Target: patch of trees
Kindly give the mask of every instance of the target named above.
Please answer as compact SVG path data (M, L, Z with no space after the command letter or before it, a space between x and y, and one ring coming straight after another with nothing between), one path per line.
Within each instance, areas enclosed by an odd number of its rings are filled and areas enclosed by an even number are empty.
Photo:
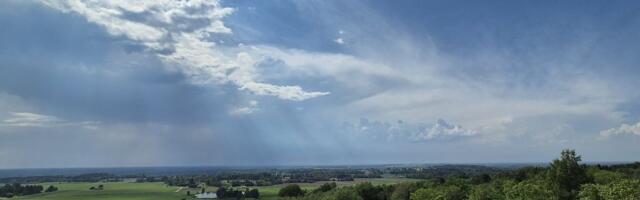
M319 187L312 191L312 193L320 193L329 191L335 188L337 188L337 184L334 182L330 182L332 183L325 183Z
M19 196L35 194L41 193L43 190L43 186L39 185L22 185L18 183L15 183L11 184L6 184L2 187L0 187L0 197L6 197L10 198L14 196Z
M88 189L91 190L104 190L104 186L102 185L98 185L96 188L96 186L92 186Z
M472 176L483 174L496 174L505 171L502 169L484 166L472 165L434 165L436 166L418 167L398 167L388 168L384 170L390 174L399 176L403 176L408 178L425 179L441 178L452 177L459 177L466 178Z
M326 169L308 169L282 169L263 171L244 171L234 172L232 171L218 172L212 175L200 176L169 176L160 178L162 181L171 186L181 186L186 187L190 185L190 180L193 179L198 184L203 183L209 186L222 187L232 187L245 186L249 187L256 186L267 186L286 183L311 183L319 181L352 181L356 178L380 178L384 172L379 169L348 169L340 168L336 169L332 168Z
M291 184L284 187L279 190L278 196L283 197L295 197L304 196L305 192L296 184Z
M620 165L600 166L602 165L588 166L581 163L581 157L572 150L564 150L558 159L552 161L548 167L529 167L496 173L478 173L474 175L458 176L439 177L412 183L401 183L393 185L373 185L369 183L360 183L354 186L338 187L328 184L323 185L313 191L302 196L298 193L293 192L287 197L296 197L303 200L323 200L327 199L344 200L635 200L640 199L640 180L634 175L640 167L639 163Z
M122 181L122 178L112 174L102 173L92 173L88 174L84 174L73 176L40 176L20 177L16 177L0 178L0 182L5 183L32 183L55 182L117 182Z
M58 188L52 185L51 185L44 191L47 192L53 192L58 191Z
M234 198L238 199L249 198L258 199L260 198L260 194L258 190L259 189L253 189L237 190L233 188L220 187L216 192L217 197L221 199L228 198Z

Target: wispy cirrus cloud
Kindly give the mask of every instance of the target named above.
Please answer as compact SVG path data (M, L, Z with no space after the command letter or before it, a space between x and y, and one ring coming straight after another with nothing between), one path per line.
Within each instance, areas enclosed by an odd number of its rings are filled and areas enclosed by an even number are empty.
M16 127L29 127L42 128L61 127L76 126L85 128L90 129L96 129L99 122L92 121L88 121L74 122L65 120L55 116L34 113L26 112L10 112L8 117L2 120L1 126Z

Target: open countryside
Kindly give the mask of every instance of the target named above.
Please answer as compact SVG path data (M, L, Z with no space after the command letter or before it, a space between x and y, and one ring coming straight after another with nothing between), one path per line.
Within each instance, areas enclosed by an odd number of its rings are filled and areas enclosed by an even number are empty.
M21 199L50 199L54 200L97 199L241 199L291 199L314 200L326 199L347 200L418 200L441 199L449 200L516 199L575 199L586 200L599 199L608 200L627 199L632 200L640 198L640 162L623 164L582 164L580 155L572 150L564 150L559 158L544 166L496 167L473 165L394 166L354 169L349 167L270 169L251 170L239 172L219 172L214 175L191 175L150 177L145 175L119 177L107 174L91 174L68 177L61 176L47 177L12 177L0 179L8 183L0 189L0 195L10 198ZM78 180L78 176L93 181L84 183L74 182L37 182L50 179ZM26 194L28 188L39 188L32 194ZM358 176L370 176L379 178L353 178ZM49 186L43 193L44 186ZM19 185L20 182L29 184Z
M195 197L187 195L187 192L194 194L201 192L201 188L186 188L177 190L184 187L168 186L163 183L131 183L120 182L116 183L42 183L42 185L53 185L59 188L57 192L39 194L22 197L12 198L13 199L53 200L114 200L118 199L127 200L166 200L195 199ZM380 179L356 179L355 181L341 182L337 182L341 186L352 186L358 183L366 182L370 182L374 184L393 184L403 182L415 182L415 179L390 178L388 179L382 178ZM272 186L256 187L260 192L262 199L279 199L278 194L279 190L286 185L276 185ZM299 184L304 190L311 191L317 188L327 182L318 182L316 183L303 183ZM104 186L105 190L95 191L89 190L89 188L100 184ZM206 187L206 191L217 191L217 187Z
M0 200L640 200L640 0L0 0Z

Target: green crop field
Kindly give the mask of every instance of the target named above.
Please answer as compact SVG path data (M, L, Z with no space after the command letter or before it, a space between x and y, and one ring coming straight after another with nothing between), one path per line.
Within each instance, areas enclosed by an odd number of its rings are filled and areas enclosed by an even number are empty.
M166 186L164 183L139 183L117 182L115 183L42 183L43 186L53 185L59 188L59 191L12 198L12 199L29 200L169 200L194 199L186 195L188 190L192 194L200 193L200 189L192 189ZM401 182L417 181L415 179L395 178L375 178L373 179L357 179L353 181L337 182L339 186L348 186L363 182L370 182L375 185L386 184L393 184ZM262 199L278 199L277 195L279 190L287 184L280 185L253 187L259 189ZM302 183L298 184L304 189L310 191L327 182L318 182L314 183ZM90 190L89 188L98 186L99 184L104 186L104 190ZM214 187L207 187L206 190L215 192L218 189Z
M71 183L51 184L58 187L60 191L49 193L45 193L15 198L13 199L29 199L38 200L42 199L51 200L73 200L77 199L90 200L121 200L173 200L187 198L185 189L177 192L178 187L169 187L162 183L128 183L120 182L118 183ZM91 186L104 185L104 190L88 190ZM42 184L46 186L50 184Z

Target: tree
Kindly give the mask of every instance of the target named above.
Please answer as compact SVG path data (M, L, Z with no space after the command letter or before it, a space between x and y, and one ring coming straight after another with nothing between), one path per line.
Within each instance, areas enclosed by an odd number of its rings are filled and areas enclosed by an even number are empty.
M394 190L391 195L391 200L409 200L411 191L412 190L411 183L400 183L398 184L397 184Z
M198 186L195 181L194 178L190 178L187 185L189 188L197 188Z
M320 193L329 191L337 187L337 184L334 182L330 182L332 183L325 183L316 189L312 191L314 192L312 193Z
M423 188L417 190L411 194L410 199L413 200L461 200L465 199L466 195L459 186L450 185L452 186L439 186L435 187Z
M603 200L636 200L640 199L640 180L621 180L608 184L606 186L599 188L600 195L601 195Z
M227 190L225 187L221 187L217 189L216 195L217 197L222 199L223 198L226 196Z
M290 184L292 185L288 185L281 189L280 190L278 194L281 197L294 197L303 196L304 194L304 193L300 187L296 184Z
M567 149L562 151L560 159L555 159L551 164L548 173L548 177L551 181L558 189L560 199L567 200L576 199L581 184L590 182L590 178L588 176L586 172L585 167L580 165L581 160L581 156L577 155L574 150Z
M252 198L259 199L260 196L259 191L258 189L252 189L248 191L245 195L246 198Z
M558 200L558 192L556 191L556 187L554 187L546 181L542 180L526 180L521 182L513 184L506 184L504 190L505 195L506 199L513 200Z
M190 191L187 191L186 195L188 196L192 196L191 195Z
M501 200L505 199L504 196L500 190L493 185L491 184L479 184L481 185L474 186L470 193L468 197L469 200Z
M358 193L358 192L350 188L341 188L343 189L338 190L335 196L335 200L363 200L363 198Z
M51 185L44 191L47 192L53 192L58 190L58 188L52 185Z
M363 182L365 183L360 183L355 186L355 189L359 196L363 198L361 199L368 200L376 200L378 196L378 193L381 192L381 188L374 187L371 183L367 182Z
M606 184L610 183L623 179L625 175L621 173L612 171L600 170L594 172L593 175L594 182L598 184Z
M471 183L476 185L478 184L489 183L491 180L491 176L485 173L484 174L473 176L471 179Z
M581 200L602 200L601 196L599 193L599 189L598 185L594 184L583 184L581 187L581 189L578 195L578 198Z

